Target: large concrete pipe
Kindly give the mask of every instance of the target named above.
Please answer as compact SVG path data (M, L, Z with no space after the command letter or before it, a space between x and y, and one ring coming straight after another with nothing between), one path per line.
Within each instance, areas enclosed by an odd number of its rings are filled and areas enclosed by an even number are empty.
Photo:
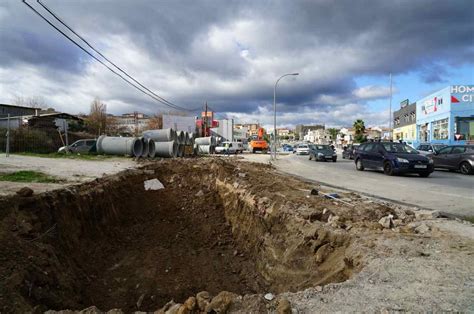
M176 132L177 136L177 140L178 144L185 144L185 132L183 131L178 131Z
M211 136L209 137L200 137L195 139L195 143L199 145L214 145L215 147L216 142L215 137Z
M184 132L185 138L185 143L183 144L187 145L190 145L190 133L188 132Z
M98 154L119 155L124 155L133 156L137 157L142 155L143 148L143 144L141 140L137 138L131 137L111 137L103 135L98 138L96 146Z
M148 157L149 150L148 141L146 138L142 137L138 138L142 141L142 148L143 146L141 157L144 158Z
M192 132L188 133L189 141L188 145L190 145L194 146L194 133L190 133Z
M184 157L184 155L185 145L183 144L178 144L178 150L177 157Z
M214 154L214 152L215 146L211 145L198 145L198 150L199 154Z
M148 157L153 158L155 157L155 142L151 139L146 139L148 146Z
M148 130L143 132L143 136L146 138L150 138L154 140L156 142L166 142L175 141L176 139L176 131L170 128L166 129L154 130Z
M170 157L172 158L177 157L178 148L178 144L174 141L170 141L168 142L155 142L155 157Z

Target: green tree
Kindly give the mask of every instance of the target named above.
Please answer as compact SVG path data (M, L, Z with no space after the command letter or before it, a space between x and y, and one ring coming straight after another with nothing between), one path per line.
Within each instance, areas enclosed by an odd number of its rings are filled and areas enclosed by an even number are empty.
M365 132L365 124L363 120L359 119L358 119L354 122L353 127L355 131L355 136L354 138L355 142L360 143L365 142L366 140L366 138L364 134Z
M330 135L332 140L336 140L337 137L337 133L338 134L340 130L335 128L329 128L328 131Z

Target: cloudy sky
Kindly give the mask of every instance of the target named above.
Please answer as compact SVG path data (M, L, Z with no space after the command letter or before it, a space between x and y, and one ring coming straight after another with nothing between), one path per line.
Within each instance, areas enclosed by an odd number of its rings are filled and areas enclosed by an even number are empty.
M201 107L205 101L223 117L231 117L240 122L259 122L265 125L272 124L273 86L279 75L298 71L300 76L284 78L278 85L277 101L279 126L292 126L298 123L321 123L331 126L351 125L356 118L363 118L368 125L387 125L389 115L389 73L393 73L393 105L395 110L403 99L416 100L436 90L451 84L472 84L474 68L474 1L432 1L418 0L396 1L329 0L297 1L218 1L188 0L166 1L138 0L41 0L53 11L107 57L154 92L177 105L191 109ZM19 0L1 0L0 5L0 103L10 103L17 97L41 97L52 107L70 113L88 112L91 101L97 96L107 104L108 112L118 114L137 110L145 113L166 112L171 110L131 87L67 40ZM52 17L34 0L27 1L52 21Z

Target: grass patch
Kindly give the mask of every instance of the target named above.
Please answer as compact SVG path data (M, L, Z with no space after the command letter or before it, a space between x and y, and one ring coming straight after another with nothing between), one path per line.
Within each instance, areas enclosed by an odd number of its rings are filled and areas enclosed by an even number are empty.
M63 153L33 153L23 152L21 153L15 153L16 155L29 156L35 157L50 158L74 159L89 160L106 160L112 158L123 158L120 156L105 155L89 154L79 154L71 153L67 154Z
M467 216L463 218L465 220L470 222L474 224L474 216Z
M52 183L60 181L56 179L41 172L33 171L18 171L12 173L0 174L0 181L21 182L45 183Z

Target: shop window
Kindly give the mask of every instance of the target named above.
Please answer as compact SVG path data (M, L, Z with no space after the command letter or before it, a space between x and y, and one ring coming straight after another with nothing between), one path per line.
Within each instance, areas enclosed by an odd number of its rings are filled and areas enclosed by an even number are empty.
M435 140L441 140L448 139L448 135L449 131L448 126L448 118L432 122L433 138Z
M456 123L456 132L454 133L458 134L458 135L459 139L466 140L474 140L474 118L470 117L466 118L456 118L457 122Z

